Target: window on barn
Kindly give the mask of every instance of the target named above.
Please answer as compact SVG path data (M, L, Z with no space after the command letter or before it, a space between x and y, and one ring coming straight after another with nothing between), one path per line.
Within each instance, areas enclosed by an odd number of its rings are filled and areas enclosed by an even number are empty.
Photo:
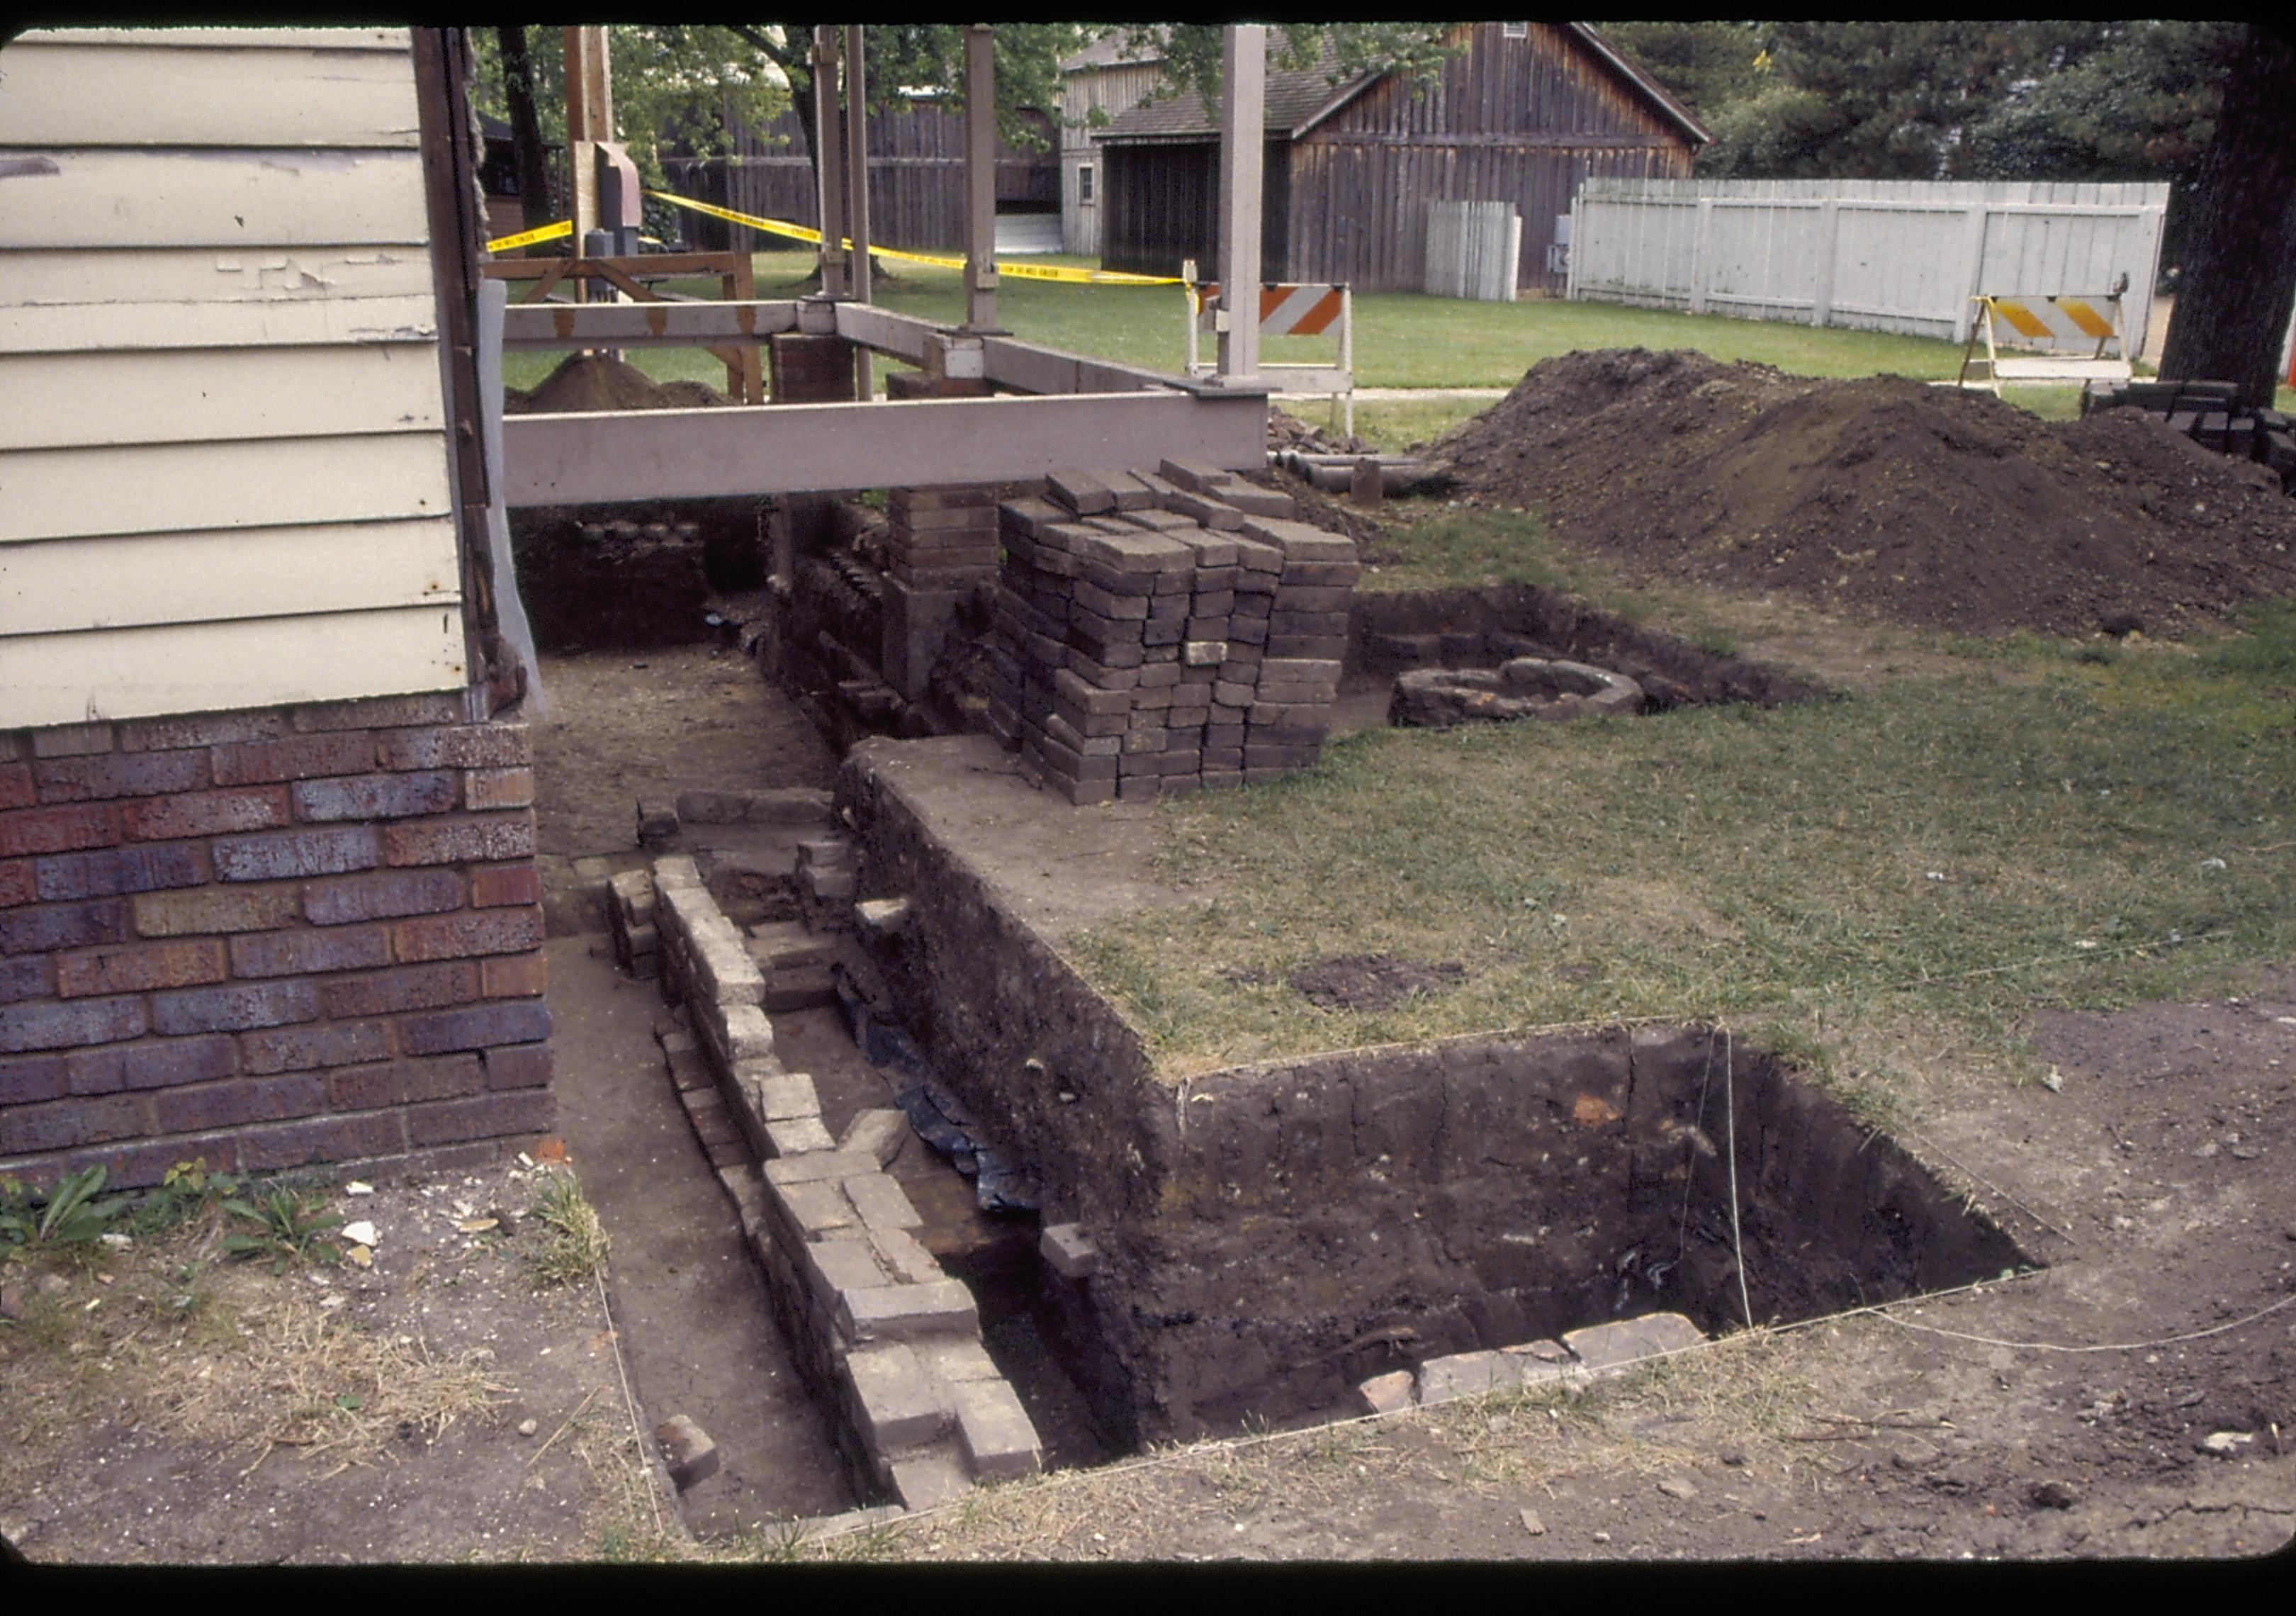
M1528 37L1528 22L1507 22L1503 24L1503 34L1505 38L1522 39Z
M1078 199L1079 206L1094 204L1095 200L1095 176L1093 164L1086 163L1078 167Z

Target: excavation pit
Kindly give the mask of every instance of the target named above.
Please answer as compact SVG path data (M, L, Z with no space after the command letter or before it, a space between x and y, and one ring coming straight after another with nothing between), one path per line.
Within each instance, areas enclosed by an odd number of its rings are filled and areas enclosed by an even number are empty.
M1397 676L1389 714L1390 725L1450 728L1463 723L1526 720L1566 721L1587 717L1639 714L1647 703L1642 685L1624 675L1586 663L1521 655L1510 659L1495 670L1417 669Z
M1958 1205L1906 1151L1764 1053L1712 1028L1652 1024L1552 1033L1485 1033L1420 1045L1332 1051L1176 1078L1156 1070L1137 1032L1061 955L1060 936L1096 918L1088 904L1050 898L1046 871L1101 871L1133 903L1111 812L1052 811L977 737L857 747L840 780L839 800L863 841L861 895L909 899L907 924L873 952L892 1008L985 1137L1036 1186L1046 1226L1078 1225L1099 1255L1094 1272L1069 1277L1043 1264L1030 1304L1109 1448L1358 1411L1360 1382L1459 1353L1514 1346L1649 1313L1682 1313L1710 1335L1756 1322L1799 1320L1996 1275L2032 1260L2004 1230ZM1066 848L1071 834L1103 839L1091 849Z

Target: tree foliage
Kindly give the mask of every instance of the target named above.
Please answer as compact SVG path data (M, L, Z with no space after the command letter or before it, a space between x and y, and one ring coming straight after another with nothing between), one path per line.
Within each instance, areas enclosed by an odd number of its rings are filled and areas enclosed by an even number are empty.
M1289 71L1315 67L1327 48L1336 60L1330 74L1335 85L1367 72L1397 72L1421 85L1431 81L1453 48L1445 38L1453 25L1441 23L1278 23L1269 28L1271 64ZM1119 31L1128 50L1159 54L1163 70L1159 97L1193 93L1200 96L1207 111L1217 111L1220 90L1225 25L1212 23L1126 24Z

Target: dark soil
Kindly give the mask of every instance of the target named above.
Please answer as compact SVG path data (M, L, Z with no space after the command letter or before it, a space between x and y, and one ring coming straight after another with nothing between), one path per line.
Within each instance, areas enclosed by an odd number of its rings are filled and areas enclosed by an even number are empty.
M554 413L714 406L729 403L726 396L703 383L689 381L657 382L633 366L602 354L572 354L532 390L504 389L505 414Z
M1279 408L1269 410L1267 441L1269 451L1293 450L1308 454L1343 454L1371 455L1377 452L1373 446L1357 437L1324 431Z
M2068 634L2138 626L2155 636L2191 625L2243 600L2296 589L2296 507L2259 468L2217 455L2130 411L2051 423L1995 398L1888 376L1845 381L1793 378L1762 365L1723 365L1694 352L1589 351L1540 362L1498 405L1439 439L1430 456L1456 471L1472 501L1543 509L1564 543L1595 552L1631 582L1670 581L1792 595L1847 615L1988 634L2022 628Z
M1466 979L1465 967L1457 962L1427 963L1380 955L1330 957L1293 972L1288 980L1291 986L1318 1008L1380 1011L1392 1008L1414 995L1436 993L1457 985Z

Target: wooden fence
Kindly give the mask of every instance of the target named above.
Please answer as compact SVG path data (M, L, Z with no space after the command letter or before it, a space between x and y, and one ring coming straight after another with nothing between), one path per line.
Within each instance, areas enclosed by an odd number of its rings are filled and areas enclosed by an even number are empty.
M1567 297L1759 318L1966 340L1972 295L2104 293L2125 274L2128 352L2144 352L2169 185L2023 182L1611 180L1589 177L1573 202Z
M1522 222L1513 207L1505 201L1428 201L1427 206L1424 291L1431 295L1488 301L1513 302L1516 296Z

